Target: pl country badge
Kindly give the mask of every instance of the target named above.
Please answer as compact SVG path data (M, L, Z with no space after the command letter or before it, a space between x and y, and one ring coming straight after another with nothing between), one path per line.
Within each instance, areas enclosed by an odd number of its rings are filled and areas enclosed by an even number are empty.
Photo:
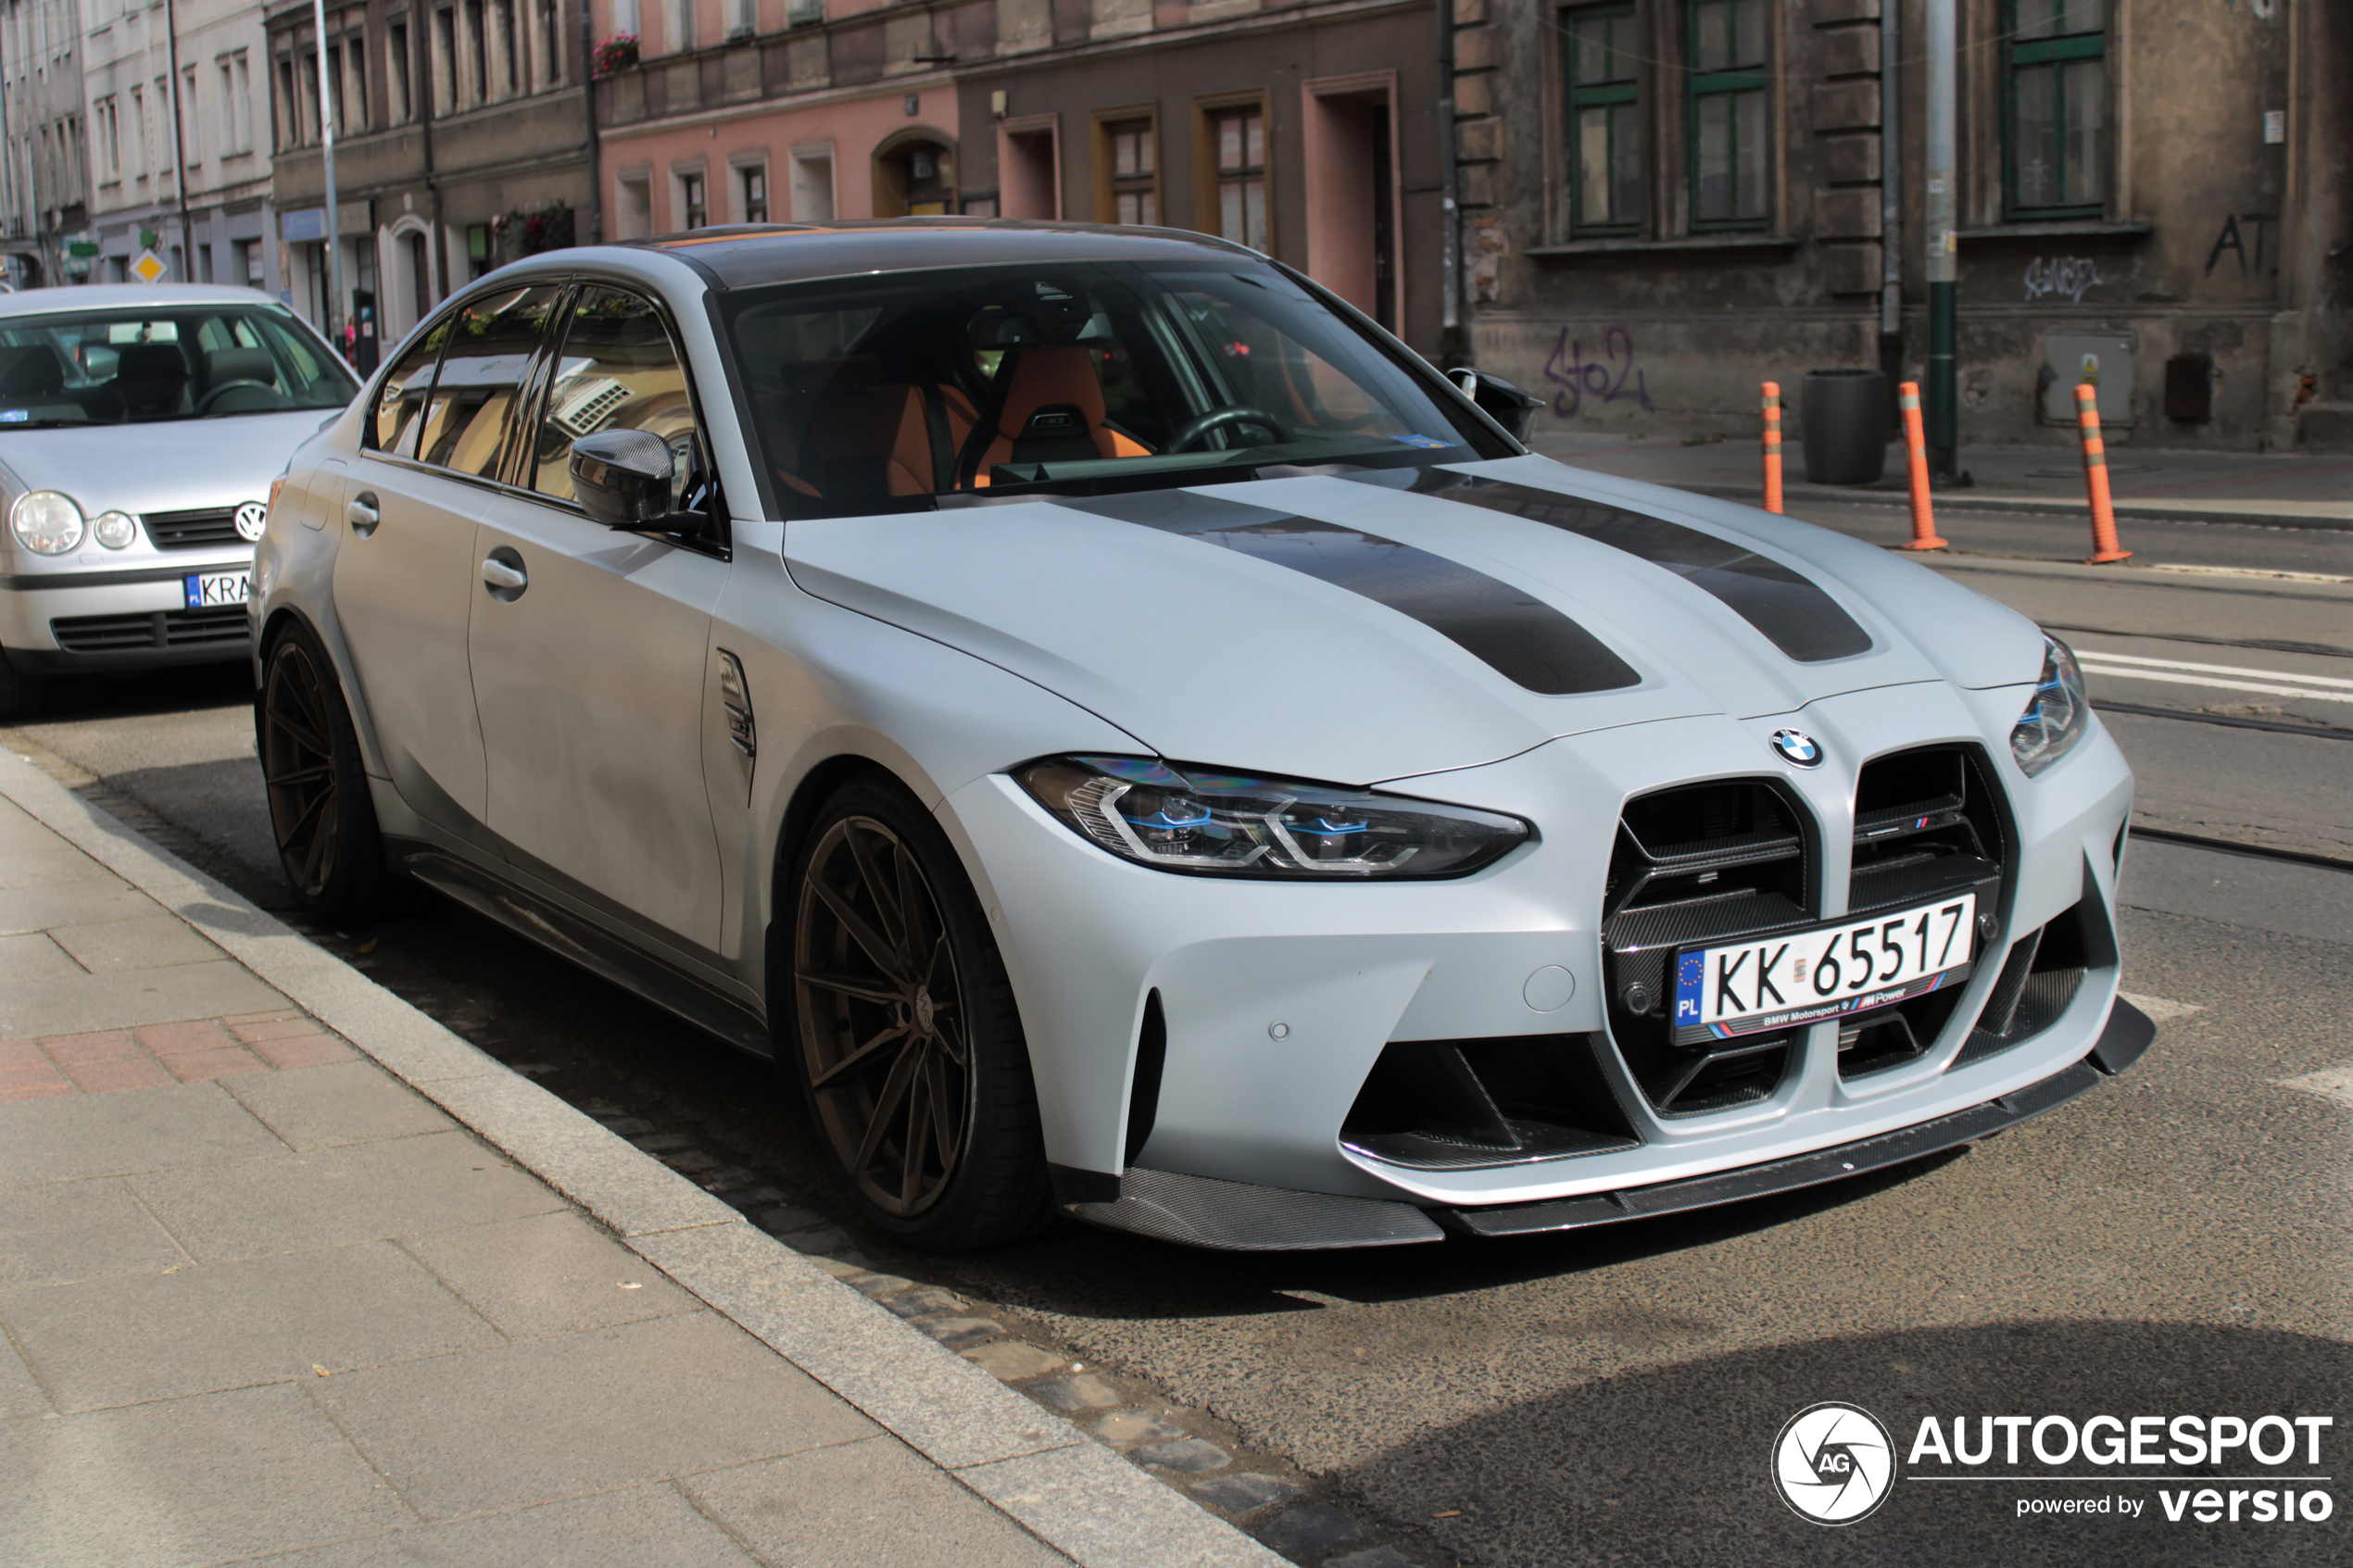
M1887 1428L1876 1417L1856 1406L1831 1401L1813 1405L1788 1421L1776 1440L1773 1455L1774 1479L1780 1497L1794 1512L1814 1523L1834 1526L1856 1523L1880 1509L1892 1490L1895 1468L1894 1441Z

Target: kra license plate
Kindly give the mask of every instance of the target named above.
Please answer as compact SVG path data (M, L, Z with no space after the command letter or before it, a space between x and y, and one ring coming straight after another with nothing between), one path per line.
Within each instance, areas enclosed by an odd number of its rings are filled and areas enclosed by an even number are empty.
M250 569L190 574L183 579L186 607L190 609L244 605L249 596Z
M1938 902L1760 941L1680 950L1674 957L1673 1040L1678 1044L1795 1027L1887 1006L1961 980L1971 971L1975 946L1975 894L1962 893Z

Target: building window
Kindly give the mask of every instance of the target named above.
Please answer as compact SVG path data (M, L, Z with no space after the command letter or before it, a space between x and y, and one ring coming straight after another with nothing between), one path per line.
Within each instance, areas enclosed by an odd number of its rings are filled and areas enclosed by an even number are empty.
M448 8L435 10L433 17L434 55L433 58L434 81L431 85L432 108L442 113L456 108L459 102L459 74L454 11Z
M369 103L367 50L364 34L354 34L346 40L346 56L349 82L350 127L356 131L366 131L371 121Z
M2007 0L2007 14L2004 162L2007 210L2016 217L2098 216L2105 201L2108 147L2105 0Z
M1110 154L1112 176L1113 220L1121 224L1156 226L1159 222L1155 128L1148 119L1110 123L1104 129Z
M769 211L766 167L762 165L741 168L739 171L742 220L745 223L766 223L769 220Z
M617 177L618 238L624 240L648 237L653 231L651 192L650 182L642 174Z
M281 57L275 63L280 116L277 129L279 147L287 148L300 145L302 142L301 127L303 122L298 81L291 57Z
M1639 228L1643 213L1643 142L1637 77L1640 57L1634 8L1630 5L1574 10L1564 17L1566 32L1571 230L1579 233L1629 232Z
M1215 159L1218 234L1263 252L1268 245L1265 120L1263 108L1214 111L1210 117L1211 139Z
M483 0L467 0L464 7L467 50L466 63L468 73L460 96L466 101L479 103L485 101L488 95L490 78L488 60L488 31Z
M182 70L182 90L176 116L182 130L185 161L189 168L196 168L204 162L204 125L200 111L197 69L192 66Z
M709 220L706 193L706 181L704 173L696 172L679 175L680 209L683 219L682 229L692 230L707 226Z
M338 135L343 134L348 126L343 53L341 44L329 44L327 52L327 67L329 78L330 102L333 129Z
M1767 0L1689 0L1688 13L1692 225L1694 230L1761 227L1767 215Z
M562 82L562 45L560 17L556 0L536 0L539 23L539 85L544 88L556 86Z
M121 173L119 111L116 98L110 96L97 100L94 115L102 176L107 182L119 181Z
M389 108L395 123L408 123L414 116L409 37L409 31L405 21L389 25L387 31L387 55L389 94Z
M496 52L502 63L498 74L503 82L504 95L512 96L522 91L519 55L523 40L518 36L514 0L497 0L495 15L495 41Z

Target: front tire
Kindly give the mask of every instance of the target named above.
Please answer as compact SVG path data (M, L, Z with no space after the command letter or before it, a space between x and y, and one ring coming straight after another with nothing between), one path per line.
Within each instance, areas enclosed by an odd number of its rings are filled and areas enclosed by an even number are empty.
M332 662L314 633L299 622L291 625L270 646L258 700L258 738L273 832L289 888L306 911L321 920L346 921L365 918L382 908L385 892L384 848L354 727Z
M1016 1240L1051 1223L1044 1157L1025 1041L1008 978L969 883L939 826L897 782L874 774L847 784L826 803L802 844L782 897L791 918L782 977L793 1037L779 1042L779 1068L805 1097L823 1144L869 1221L912 1248L956 1251Z

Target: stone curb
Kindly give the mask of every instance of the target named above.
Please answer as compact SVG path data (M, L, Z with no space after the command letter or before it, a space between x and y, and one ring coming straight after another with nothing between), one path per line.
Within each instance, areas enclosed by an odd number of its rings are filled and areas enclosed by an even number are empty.
M2171 499L2140 501L2116 500L2111 508L2118 520L2224 523L2327 531L2353 531L2353 508L2332 502L2299 503ZM1998 496L1947 490L1935 492L1932 504L1938 512L2020 514L2082 519L2088 505L2081 496ZM1908 505L1908 492L1864 487L1848 489L1796 484L1784 486L1784 506L1815 503L1902 508ZM1670 488L1757 506L1762 495L1760 487L1710 483L1670 483ZM2304 507L2316 509L2278 509Z
M246 968L607 1226L644 1259L1082 1568L1282 1568L1288 1562L751 1224L736 1211L551 1094L517 1074L219 883L175 859L13 754L0 753L0 795L187 922Z

